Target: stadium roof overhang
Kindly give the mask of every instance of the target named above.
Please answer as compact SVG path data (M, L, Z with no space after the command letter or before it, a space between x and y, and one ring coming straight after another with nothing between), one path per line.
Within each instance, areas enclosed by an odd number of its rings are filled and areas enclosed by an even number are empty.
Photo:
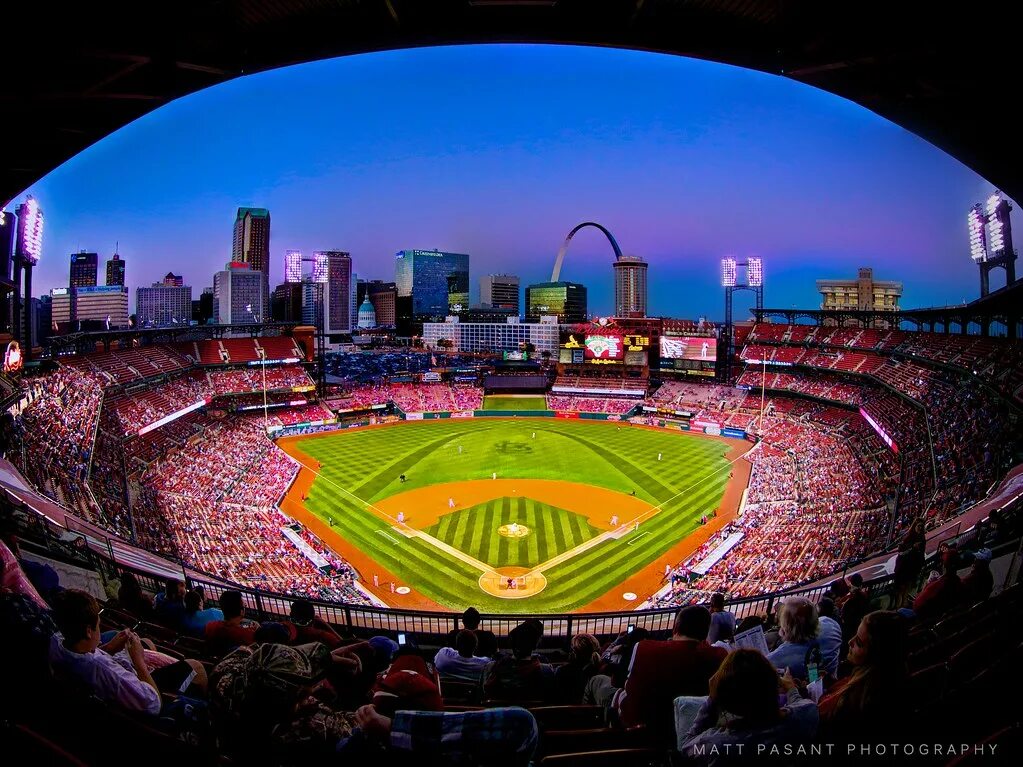
M3 13L4 41L0 54L6 76L0 91L0 202L4 202L77 153L117 129L178 97L241 76L295 63L378 50L447 44L514 42L584 44L664 52L729 63L791 78L843 96L917 133L953 155L1017 199L1023 199L1023 153L1007 150L1016 144L1015 122L1008 118L1015 32L1000 3L980 11L916 0L573 0L192 0L158 5L161 18L154 20L154 4L125 0L102 3L12 3Z

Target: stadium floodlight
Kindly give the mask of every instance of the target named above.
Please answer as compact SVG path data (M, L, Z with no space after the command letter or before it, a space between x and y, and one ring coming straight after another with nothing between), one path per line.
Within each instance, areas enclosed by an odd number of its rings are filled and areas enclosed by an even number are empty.
M316 283L327 283L329 274L328 261L328 257L326 253L318 252L314 252L314 262L312 280Z
M722 275L722 287L736 287L736 276L737 272L736 259L731 257L721 259Z
M30 194L26 200L18 209L18 230L17 253L32 264L38 263L41 253L43 226L43 213L36 200Z
M987 238L985 228L985 216L979 203L972 207L968 214L968 222L970 241L970 248L971 258L978 263L985 261L987 258Z
M1006 249L1006 241L1005 230L1009 221L1009 206L1007 201L1002 198L1000 194L996 192L987 200L987 216L988 246L990 258L995 258L1003 254Z
M747 259L747 271L748 283L750 287L761 287L763 284L763 269L761 257L751 257Z
M298 250L287 250L285 253L285 283L296 283L301 282L302 276L302 253Z

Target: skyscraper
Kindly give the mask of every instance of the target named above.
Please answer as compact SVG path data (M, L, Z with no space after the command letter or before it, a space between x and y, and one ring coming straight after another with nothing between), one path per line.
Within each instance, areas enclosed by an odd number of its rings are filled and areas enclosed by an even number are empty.
M636 256L623 256L613 263L615 279L615 317L645 317L647 313L648 292L647 287L647 273L648 265L643 259Z
M377 326L386 327L394 327L396 323L396 290L395 283L376 280L369 281L359 280L358 284L357 303L360 307L364 299L368 298L374 309Z
M468 308L469 278L469 255L425 250L404 250L396 253L395 272L395 284L399 298L411 298L413 320L417 322L434 319L441 319L451 313L456 305Z
M125 286L125 261L120 258L119 254L115 253L110 260L106 261L106 276L105 285L114 285Z
M314 262L317 266L324 263L326 272L326 280L323 293L324 332L330 334L349 333L352 329L352 318L355 313L352 274L352 261L349 253L341 251L319 251L314 254Z
M261 272L263 279L263 297L261 303L261 311L269 312L270 226L270 212L264 208L238 208L234 228L232 255L232 261L248 264L251 270Z
M480 277L480 304L482 308L505 309L510 309L518 313L520 309L520 282L519 277L513 275L497 274Z
M93 287L97 285L98 253L81 252L76 254L72 254L70 258L69 286L73 288L82 287Z
M526 287L526 311L529 322L538 322L541 316L556 315L561 323L577 323L586 321L587 311L587 289L583 284L560 281L534 284Z
M288 250L285 252L284 283L297 283L302 281L302 255L301 251L295 250Z
M262 322L265 315L262 301L263 293L264 276L261 272L252 270L247 263L231 262L226 265L224 270L214 273L213 320L215 324L256 324Z
M183 277L180 275L176 275L171 272L168 272L159 284L168 287L180 287L184 286Z
M302 306L303 282L284 282L275 287L272 297L271 318L278 322L302 321Z
M139 327L159 327L189 324L192 312L192 287L179 284L165 278L162 282L153 283L151 287L138 287L136 291L136 313Z

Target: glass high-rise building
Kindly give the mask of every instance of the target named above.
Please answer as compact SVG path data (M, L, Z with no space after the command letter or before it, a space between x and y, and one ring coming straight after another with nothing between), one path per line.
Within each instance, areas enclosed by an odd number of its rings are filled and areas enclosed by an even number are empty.
M115 253L110 260L106 261L106 276L105 285L114 285L125 286L125 261L120 258L119 254Z
M469 289L469 255L431 250L403 250L396 253L395 270L395 284L398 298L411 298L412 320L420 322L432 319L441 319L454 312L453 307L458 306L468 309Z
M614 262L615 308L615 317L646 317L648 304L647 275L648 264L641 258L634 256L624 256Z
M505 309L513 310L517 314L520 310L520 280L518 276L501 274L489 275L481 277L479 282L480 292L480 304L482 308Z
M559 322L567 324L583 322L587 319L587 293L585 285L563 281L532 284L525 289L527 318L531 322L538 322L540 317L547 315L558 317Z
M82 287L93 287L97 286L98 254L81 252L71 255L70 260L69 286L73 288Z
M260 272L263 278L263 292L260 304L262 311L269 312L270 229L270 212L264 208L238 208L234 225L232 256L232 261L248 264L251 270Z

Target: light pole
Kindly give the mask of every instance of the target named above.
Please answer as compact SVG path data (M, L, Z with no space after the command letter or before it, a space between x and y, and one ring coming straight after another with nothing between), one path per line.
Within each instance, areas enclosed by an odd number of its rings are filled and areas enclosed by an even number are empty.
M264 429L268 430L268 415L267 392L265 370L266 362L266 351L261 347L257 347L257 354L260 359L262 374L262 383L264 406Z

